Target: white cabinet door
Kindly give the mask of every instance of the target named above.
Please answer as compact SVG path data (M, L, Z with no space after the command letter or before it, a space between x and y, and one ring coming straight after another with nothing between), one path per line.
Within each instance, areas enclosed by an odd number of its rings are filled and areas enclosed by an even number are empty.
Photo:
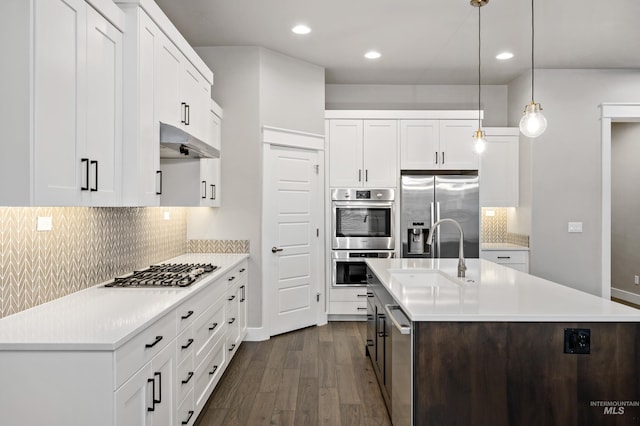
M480 157L480 167L479 171L480 185L480 207L517 207L519 203L519 130L515 128L485 128L486 136L486 148Z
M238 344L243 340L247 333L248 324L247 323L247 309L248 305L246 297L247 295L247 287L248 281L246 277L245 277L240 288L239 297L240 295L239 306L239 312L238 314L239 322L238 326L239 330L239 335Z
M87 145L86 150L89 161L89 191L83 191L84 203L89 205L110 206L118 205L120 198L121 177L122 115L122 33L91 7L87 7Z
M151 425L151 416L152 412L148 409L153 408L152 393L152 374L151 363L148 363L119 388L115 393L116 424L119 426L140 426Z
M473 142L473 134L478 125L477 121L469 120L440 120L440 161L439 168L449 170L477 170L479 166L479 161L478 154L475 152Z
M363 120L330 120L329 129L329 153L330 187L358 187L362 186L363 178L363 157L362 153L363 137Z
M155 66L156 80L155 105L157 117L159 121L177 127L181 127L184 120L185 109L180 98L180 86L182 77L184 57L171 41L162 33L156 40L155 50L157 61Z
M439 150L440 128L438 120L401 120L400 124L401 170L428 170L438 168L440 163L439 156Z
M86 133L86 16L86 3L82 0L37 0L34 5L33 73L34 121L33 130L35 159L33 164L34 188L34 205L80 205L80 194L82 165L81 161Z
M201 187L202 196L200 205L212 207L219 206L219 201L217 200L218 194L218 185L219 165L220 159L201 159L200 162L201 184L202 188Z
M365 120L363 124L363 145L364 186L377 188L392 187L396 187L398 177L397 168L397 120Z
M155 384L155 394L151 396L155 402L152 405L154 409L151 414L153 426L173 426L175 422L177 404L175 396L175 373L176 369L175 360L176 353L175 340L158 353L151 361L152 377Z

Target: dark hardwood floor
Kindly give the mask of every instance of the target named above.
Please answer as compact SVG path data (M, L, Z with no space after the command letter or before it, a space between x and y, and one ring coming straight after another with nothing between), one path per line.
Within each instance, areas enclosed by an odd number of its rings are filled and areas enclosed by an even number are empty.
M199 426L227 425L329 425L333 426L372 425L391 425L369 358L365 356L364 347L366 328L366 322L330 322L325 326L308 328L277 336L263 342L243 342L195 424Z

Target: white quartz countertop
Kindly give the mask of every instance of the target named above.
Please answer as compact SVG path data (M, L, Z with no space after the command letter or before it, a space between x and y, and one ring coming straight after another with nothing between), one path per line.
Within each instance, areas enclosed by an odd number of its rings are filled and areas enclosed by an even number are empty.
M482 259L466 259L466 278L457 278L457 259L365 259L368 265L407 315L413 321L504 321L527 322L640 322L640 310L629 307Z
M106 288L101 284L76 292L64 297L0 319L0 350L112 350L116 349L153 322L179 305L180 302L193 295L223 276L235 266L249 256L245 254L186 254L161 263L211 263L220 267L191 286L183 288L157 289L143 288Z
M480 247L481 250L489 251L506 250L529 251L529 247L527 247L510 243L482 243Z

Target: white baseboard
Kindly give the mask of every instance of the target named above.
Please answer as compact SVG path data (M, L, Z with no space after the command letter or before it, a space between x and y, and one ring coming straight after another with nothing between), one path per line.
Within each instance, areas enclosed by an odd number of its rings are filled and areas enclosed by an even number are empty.
M611 287L611 296L640 306L640 294L633 293L628 291L615 288Z
M243 341L263 341L271 339L267 330L263 327L257 327L253 328L249 327L247 330L247 333Z

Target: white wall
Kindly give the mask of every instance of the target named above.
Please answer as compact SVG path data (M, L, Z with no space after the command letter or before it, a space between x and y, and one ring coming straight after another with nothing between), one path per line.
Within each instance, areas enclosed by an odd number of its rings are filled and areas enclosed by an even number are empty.
M478 108L478 88L474 85L400 85L346 84L326 84L326 109L365 110L392 110L403 109L412 110L416 109L433 110L473 110ZM495 127L506 126L508 117L507 102L507 85L483 85L481 106L485 113L483 125L489 127Z
M536 275L598 295L601 293L601 149L600 104L606 102L637 102L640 98L640 70L536 70L536 101L541 103L549 123L547 130L542 136L530 142L531 175L523 177L524 184L530 178L531 188L530 204L531 214L531 272ZM531 100L529 76L524 75L509 84L509 124L514 126L518 124L524 106ZM566 227L569 221L583 221L583 232L569 234Z
M263 326L262 299L263 295L261 247L262 243L262 125L280 127L309 133L324 134L324 69L262 48L254 47L200 47L195 50L213 71L215 81L212 91L212 97L223 109L221 161L221 208L189 209L187 235L188 239L248 239L250 243L250 269L248 326L254 328Z
M205 63L214 71L215 82L212 88L212 97L223 109L221 160L221 196L222 208L190 208L187 219L187 239L219 239L250 240L250 280L248 286L248 323L250 327L260 326L262 322L261 299L262 295L261 276L261 225L261 172L259 110L259 77L260 49L253 47L203 47L195 49Z
M634 276L640 274L640 209L640 123L615 123L611 124L611 273L611 287L640 295L640 286L634 284Z

